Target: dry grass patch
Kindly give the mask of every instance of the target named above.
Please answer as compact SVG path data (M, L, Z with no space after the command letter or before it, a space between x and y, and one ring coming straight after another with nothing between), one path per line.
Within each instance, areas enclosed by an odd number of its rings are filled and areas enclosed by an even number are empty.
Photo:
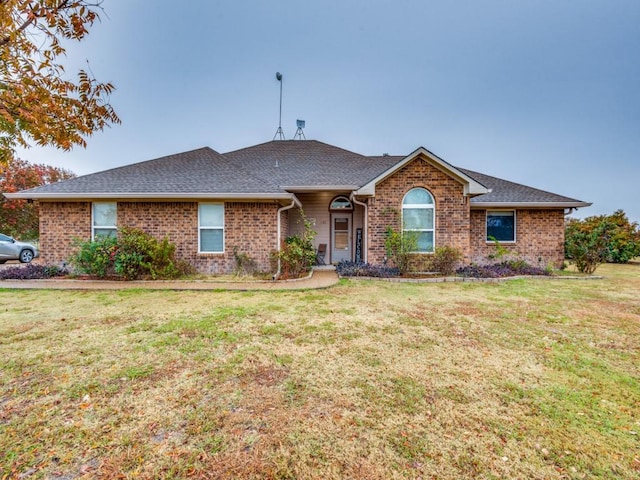
M341 478L368 479L407 478L640 478L640 346L640 270L639 266L602 266L603 281L524 280L482 284L405 284L353 281L327 290L303 292L152 292L140 290L106 292L0 291L0 478L245 478L268 479Z

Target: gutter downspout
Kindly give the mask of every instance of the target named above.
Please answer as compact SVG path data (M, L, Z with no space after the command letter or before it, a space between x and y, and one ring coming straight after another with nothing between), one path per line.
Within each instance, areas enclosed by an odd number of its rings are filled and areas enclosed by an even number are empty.
M292 194L292 202L290 205L279 208L277 212L277 252L280 252L281 248L281 213L287 210L291 209L295 207L302 208L302 205L295 195ZM278 256L278 263L277 272L273 275L272 279L277 280L281 273L281 262Z
M364 210L364 221L363 225L364 233L364 253L363 257L364 263L368 263L368 207L367 203L356 200L355 196L355 192L351 192L350 197L350 201L358 205L363 206Z

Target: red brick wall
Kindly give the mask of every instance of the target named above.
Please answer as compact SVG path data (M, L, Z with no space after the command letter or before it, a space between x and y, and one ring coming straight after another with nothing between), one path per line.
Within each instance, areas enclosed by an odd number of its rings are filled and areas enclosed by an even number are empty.
M234 269L233 247L237 246L239 251L247 254L256 261L258 268L265 271L269 271L269 256L271 251L276 249L277 228L276 221L278 205L274 203L255 203L229 202L225 203L225 253L215 253L198 254L198 202L118 202L118 226L139 228L160 239L168 236L169 240L176 244L176 257L191 263L200 273L229 273ZM40 240L43 260L48 263L56 263L68 259L73 250L72 239L90 240L91 236L91 202L43 202L40 206Z
M463 185L459 183L424 160L418 158L376 186L376 197L369 199L368 252L368 262L375 264L382 264L385 254L385 231L387 226L391 225L397 230L401 229L401 213L403 196L412 188L421 187L427 189L435 198L435 246L451 246L461 250L468 261L470 251L469 226L470 210L463 194Z
M40 257L42 262L49 264L59 264L67 261L74 250L73 244L76 238L83 241L91 239L91 203L87 202L39 202Z
M550 263L557 267L561 266L564 260L564 213L563 209L549 210L535 209L537 210L516 210L516 240L515 244L501 243L509 252L509 258L520 258L535 266L545 267ZM489 255L495 253L496 248L494 242L486 242L486 210L471 210L471 261L480 264L493 263L497 259L489 259Z

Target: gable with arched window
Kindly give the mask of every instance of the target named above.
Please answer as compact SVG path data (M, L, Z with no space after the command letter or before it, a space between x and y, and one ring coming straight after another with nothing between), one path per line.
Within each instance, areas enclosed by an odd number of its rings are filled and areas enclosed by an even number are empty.
M433 197L430 192L423 188L412 188L405 196L402 203L402 224L403 234L410 232L417 237L417 247L416 251L422 253L430 253L434 251L435 221L435 202Z

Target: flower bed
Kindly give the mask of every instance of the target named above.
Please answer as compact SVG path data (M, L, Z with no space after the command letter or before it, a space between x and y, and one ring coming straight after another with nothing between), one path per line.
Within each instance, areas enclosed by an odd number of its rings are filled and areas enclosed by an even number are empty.
M32 263L27 265L17 265L0 270L0 280L7 280L11 279L16 280L45 279L67 275L68 271L64 268L53 265L41 265Z
M499 278L522 275L547 276L552 274L551 269L543 269L532 266L523 261L506 261L489 265L471 265L460 268L455 272L461 277L485 278Z
M341 276L366 277L376 277L381 278L392 277L396 277L400 275L399 269L395 267L381 266L372 265L368 263L361 263L349 261L341 261L336 266L336 272Z
M506 261L489 265L470 265L459 268L456 272L456 276L472 278L500 278L523 275L548 276L552 274L551 269L543 269L532 266L521 260L514 261ZM388 278L401 276L399 269L394 267L372 265L367 263L361 263L346 261L341 261L336 267L336 271L340 276L347 277L365 277ZM435 273L422 274L413 272L405 275L410 278L442 276Z

